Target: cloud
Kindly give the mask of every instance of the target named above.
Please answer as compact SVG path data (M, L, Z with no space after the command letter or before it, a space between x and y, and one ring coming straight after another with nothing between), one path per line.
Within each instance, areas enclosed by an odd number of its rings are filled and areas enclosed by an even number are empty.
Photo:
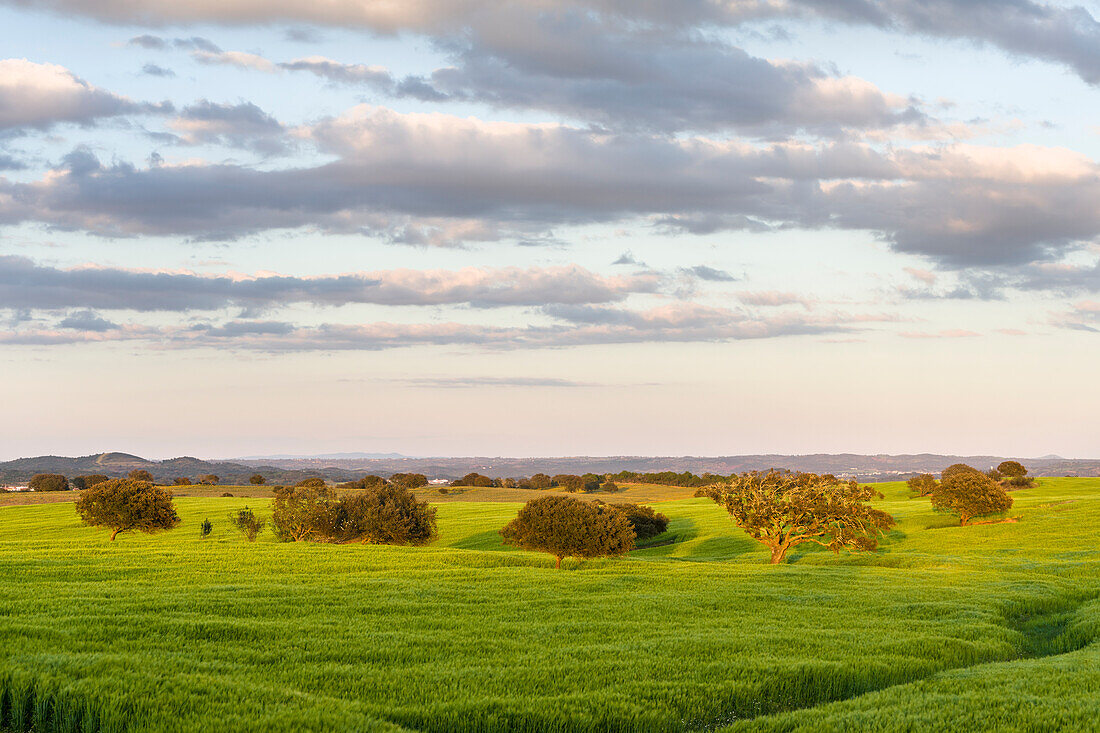
M899 334L901 337L911 339L945 339L966 338L980 336L977 332L961 329L946 329L935 333L925 332L903 332Z
M788 314L769 317L687 303L678 303L642 311L599 306L546 306L542 310L552 321L547 325L493 326L452 323L400 323L380 322L353 325L329 323L314 327L302 327L279 321L234 320L221 324L207 323L159 328L128 324L109 331L76 331L27 328L0 332L0 344L44 346L122 341L150 341L169 349L213 349L281 353L316 351L366 351L421 346L457 346L488 349L538 349L633 343L719 342L818 334L852 333L868 322L889 320L889 316L837 314L813 317Z
M125 98L92 86L60 65L34 63L28 59L0 59L0 130L17 130L26 128L47 129L63 121L88 126L98 120L132 113L156 111L154 107L135 103Z
M65 318L59 322L58 326L62 328L81 331L100 332L105 332L117 329L118 325L103 318L93 311L88 310L71 313Z
M729 282L736 281L738 278L723 270L713 268L703 265L700 265L688 268L682 268L682 272L692 276L701 280L717 282Z
M628 250L623 252L618 258L611 263L613 265L624 265L645 266L645 263L637 259L632 252Z
M232 66L249 70L268 72L274 71L276 67L271 61L257 54L235 51L214 51L196 50L190 55L197 61L204 64Z
M755 292L743 291L738 294L739 300L746 305L769 307L779 307L789 305L800 305L808 309L811 305L811 301L804 296L794 293L774 291L759 291Z
M179 37L171 39L149 34L144 34L130 39L127 44L150 50L167 50L172 49L196 51L202 51L210 53L217 53L222 50L209 39L197 36L183 38Z
M175 72L170 69L151 63L146 63L142 69L142 73L146 75L166 78L175 76Z
M896 250L925 256L948 267L1011 266L1050 260L1100 234L1100 165L1077 152L1035 146L991 147L957 144L883 150L850 142L757 144L708 138L606 132L557 124L490 122L442 114L404 113L363 105L299 131L333 161L312 167L261 170L230 164L163 165L142 169L120 162L107 168L85 154L32 183L0 181L0 222L34 221L111 236L167 234L226 239L264 230L305 227L334 232L357 232L415 244L544 237L552 227L599 222L708 221L707 232L762 223L767 227L873 231Z
M464 268L456 271L403 269L311 277L273 275L206 275L177 271L150 271L101 267L57 268L39 265L24 257L0 256L0 308L32 308L52 310L70 308L175 312L211 310L239 307L254 310L270 309L293 303L307 303L318 306L361 304L404 306L469 305L481 308L619 302L632 293L655 293L660 283L656 274L604 277L577 266L542 268Z
M177 117L169 122L169 127L179 133L181 142L190 145L215 143L250 149L267 154L281 153L286 149L283 126L273 117L252 103L239 103L234 105L220 104L203 99L182 109Z
M356 64L343 64L321 56L311 56L277 64L278 68L289 71L306 71L333 82L348 84L364 84L376 87L384 91L392 92L395 84L393 77L385 67Z

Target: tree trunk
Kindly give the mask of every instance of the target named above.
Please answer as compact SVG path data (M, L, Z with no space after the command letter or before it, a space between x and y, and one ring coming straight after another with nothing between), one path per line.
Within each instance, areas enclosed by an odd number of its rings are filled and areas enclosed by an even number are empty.
M116 528L110 537L110 541L114 541L118 533L122 532L122 528Z
M961 521L960 526L967 526L969 518L968 516L964 515L960 515L960 519Z
M556 556L556 568L559 569L561 568L562 558L563 560L562 556Z
M771 554L771 564L781 564L784 560L788 548L784 545L771 546L772 553Z

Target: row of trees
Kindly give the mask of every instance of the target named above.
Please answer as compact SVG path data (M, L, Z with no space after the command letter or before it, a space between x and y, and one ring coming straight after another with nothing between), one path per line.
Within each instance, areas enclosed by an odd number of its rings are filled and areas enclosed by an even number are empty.
M985 473L966 464L955 464L941 471L941 478L938 482L932 474L923 474L910 479L907 483L910 489L920 496L928 496L935 510L957 514L960 519L960 525L965 526L973 519L1005 512L1013 505L1013 498L1007 493L1008 487L1032 485L1025 468L1017 461L1007 461L1000 464L997 468ZM1019 480L1026 479L1026 483Z

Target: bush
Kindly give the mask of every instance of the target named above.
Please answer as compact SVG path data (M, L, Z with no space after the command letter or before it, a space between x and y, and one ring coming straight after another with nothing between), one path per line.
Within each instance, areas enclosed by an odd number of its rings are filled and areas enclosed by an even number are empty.
M926 496L930 495L937 485L937 483L933 475L929 474L921 474L907 480L907 484L908 488L919 496Z
M460 479L451 482L452 486L487 487L493 486L493 479L475 472L466 475Z
M544 496L528 502L513 520L500 531L506 543L531 550L549 553L556 558L556 567L560 568L563 557L585 558L623 554L634 548L634 532L624 513L608 507L563 496Z
M364 543L398 545L424 545L437 538L436 509L425 502L421 502L405 487L392 484L368 490L364 493L345 496L335 503L331 513L333 525L330 538L342 541L360 540Z
M223 492L220 497L226 498L230 498L234 496L233 493L229 492Z
M234 514L229 515L230 524L246 536L249 542L253 542L266 525L266 521L259 519L249 507L245 507Z
M190 479L185 477L177 477L173 480L173 484L179 486L188 486L192 483Z
M532 489L541 490L552 488L552 478L548 475L544 473L535 473L528 481Z
M966 464L954 464L945 469L941 473L941 481L946 480L952 476L959 475L966 473L977 474L982 474L979 470Z
M199 480L201 484L208 485L217 485L220 481L220 477L214 474L208 474L200 477Z
M367 475L357 481L351 481L337 485L337 488L344 489L370 489L379 487L385 485L386 481L382 477L375 475Z
M326 487L281 487L276 490L272 505L272 513L271 520L276 537L281 541L325 540L333 534L334 524L330 509L333 497L332 491Z
M560 474L552 477L552 484L557 487L567 492L574 493L585 491L585 480L580 476L568 474Z
M76 510L85 524L110 528L114 530L110 539L114 540L119 533L136 530L151 534L157 531L171 529L178 525L180 520L174 509L171 493L146 482L123 479L115 479L100 483L81 492L76 502Z
M154 482L154 477L149 471L140 469L132 470L128 475L129 480L142 481L151 483Z
M1036 483L1032 477L1026 476L1017 476L1015 477L1007 478L1002 481L1001 484L1007 490L1011 490L1029 488L1035 487Z
M325 479L318 477L312 477L300 481L295 484L295 487L302 488L324 488L326 485Z
M1004 512L1012 506L1013 500L1000 485L981 472L974 470L969 472L958 471L944 478L931 496L931 503L936 510L954 513L960 517L960 524L964 526L973 518Z
M643 541L658 536L666 531L669 521L665 515L658 513L650 507L634 504L622 504L620 505L609 505L613 509L622 513L630 524L633 530L636 540Z
M200 529L200 537L204 539L211 534L212 530L212 524L207 517L202 523Z
M85 489L108 480L107 475L93 474L74 477L70 483L73 488L79 490Z
M251 485L265 485L266 481L265 477L258 473L251 475L249 481Z
M28 485L30 489L41 492L64 491L69 490L69 486L68 481L64 475L58 474L51 474L41 473L33 476L30 480Z

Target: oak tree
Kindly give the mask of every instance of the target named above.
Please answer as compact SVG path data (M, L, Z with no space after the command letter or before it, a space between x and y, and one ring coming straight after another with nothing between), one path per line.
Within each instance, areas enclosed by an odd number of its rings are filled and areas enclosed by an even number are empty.
M147 482L128 479L113 479L95 485L83 491L76 501L76 510L85 524L110 528L113 532L110 538L113 542L119 533L136 530L148 533L171 529L178 525L180 520L174 509L171 492Z
M735 523L771 550L771 564L782 563L791 548L804 543L814 543L838 552L843 548L853 551L876 550L879 536L895 524L893 518L885 512L873 508L866 503L883 495L868 486L813 474L772 470L767 472L751 472L731 476L726 482L706 487L704 494L726 509Z
M943 479L931 496L931 504L936 510L954 513L960 517L960 524L965 527L972 518L1005 512L1012 506L1013 500L1002 486L981 472L956 472Z
M921 474L907 480L907 484L908 488L919 496L925 496L930 495L935 488L937 484L935 477L930 474Z
M154 479L153 475L148 471L143 469L136 469L128 473L128 478L132 480L152 483Z
M514 519L500 531L506 543L531 550L549 553L556 558L556 567L560 568L564 557L586 558L624 554L634 548L634 531L624 513L609 507L562 496L544 496L527 502Z
M263 485L267 482L264 476L258 473L257 473L250 476L249 480L250 484L255 485Z
M1012 460L1008 460L998 464L996 471L1005 477L1014 478L1023 477L1027 475L1028 471L1021 463Z
M420 501L405 487L396 482L366 490L362 493L343 496L333 507L332 539L343 541L359 540L364 543L396 545L425 545L437 538L436 520L436 508L431 506L425 501Z
M28 487L33 490L41 492L64 491L69 490L69 483L65 476L60 474L55 474L41 473L33 476L28 483Z

